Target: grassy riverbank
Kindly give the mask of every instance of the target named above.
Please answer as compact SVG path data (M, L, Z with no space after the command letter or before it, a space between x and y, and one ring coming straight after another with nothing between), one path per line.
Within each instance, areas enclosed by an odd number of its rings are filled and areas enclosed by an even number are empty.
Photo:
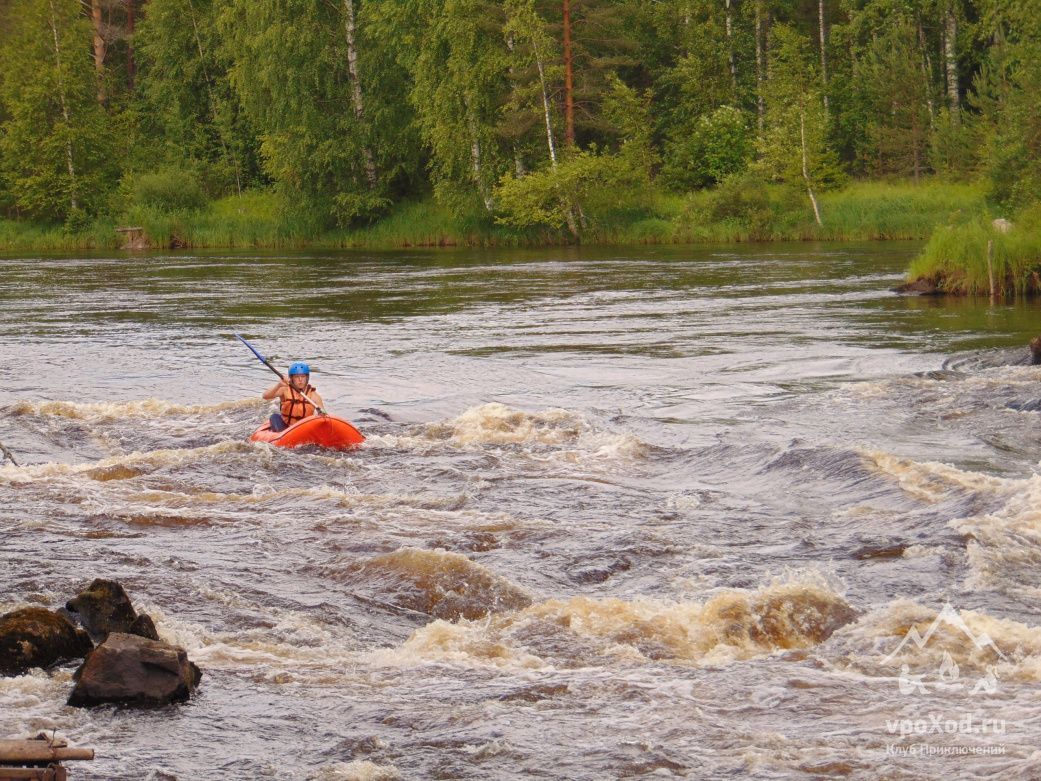
M657 191L618 199L628 206L588 214L581 241L588 244L707 243L784 240L832 240L927 239L938 226L966 223L985 213L984 190L979 185L933 181L916 184L905 182L857 182L821 196L822 226L815 225L806 197L800 192L747 179L716 188L679 195ZM118 248L123 240L115 228L132 225L143 228L153 247L234 248L263 247L394 248L414 246L534 246L572 243L566 231L544 228L517 229L497 224L483 212L469 213L451 209L432 200L400 203L372 226L314 234L299 220L289 216L273 192L257 191L205 203L201 208L174 210L132 207L119 218L100 218L80 231L0 219L0 250L29 251Z
M939 227L934 233L920 256L913 262L908 271L908 280L920 290L965 295L992 295L1008 296L1041 294L1041 206L1036 206L1016 214L1009 225L994 222L988 217L979 217L961 224Z

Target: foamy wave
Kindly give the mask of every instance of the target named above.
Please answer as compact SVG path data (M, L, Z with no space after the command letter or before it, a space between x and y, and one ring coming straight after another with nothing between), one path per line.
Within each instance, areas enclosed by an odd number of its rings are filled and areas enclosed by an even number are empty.
M203 447L182 449L165 449L142 452L134 452L83 464L61 464L52 462L15 467L9 464L0 467L0 480L16 485L69 476L83 476L101 481L127 479L157 468L197 462L201 459L236 452L246 452L257 449L257 444L243 441L226 441Z
M411 435L376 435L367 440L369 446L414 449L422 449L441 444L460 448L502 445L548 446L563 450L562 457L575 461L592 455L606 458L623 457L638 458L646 455L648 446L630 433L616 433L597 431L581 414L557 408L534 412L520 411L499 403L490 403L468 409L456 418L426 425Z
M463 555L439 549L433 550L403 548L390 553L379 555L339 572L332 572L330 576L373 592L373 596L405 609L440 618L477 618L492 613L524 607L531 603L531 598L525 591Z
M865 451L862 456L879 471L895 479L904 491L921 500L932 503L945 499L953 490L965 490L977 493L998 493L1006 490L1012 481L980 473L960 470L950 465L936 462L916 462L879 451Z
M263 400L254 399L233 400L209 405L183 405L160 399L151 398L137 401L102 403L84 403L65 401L45 401L41 402L19 401L10 407L9 414L16 415L56 417L97 421L105 421L126 418L149 418L180 415L206 415L231 410L257 408L267 405Z
M1003 507L995 512L949 521L951 527L971 538L967 545L966 554L974 575L969 586L997 589L1035 597L1041 595L1041 475L1035 475L1027 479L1009 481L1010 497Z
M53 699L71 679L71 672L62 669L49 671L44 671L37 668L16 676L0 677L0 710L5 711L23 708L30 708Z
M919 676L925 686L967 686L970 692L980 679L991 673L999 683L1003 680L1033 681L1041 680L1041 628L971 610L941 610L942 606L927 607L913 601L901 599L864 615L856 622L839 630L829 644L829 656L867 675L891 677L912 675Z
M510 614L495 615L483 621L434 622L416 631L402 647L382 653L383 661L393 664L412 664L432 661L529 667L598 665L613 660L640 664L648 660L701 664L724 664L786 650L810 648L826 640L836 629L855 618L855 611L830 586L815 580L778 582L755 591L727 590L705 601L673 603L649 599L635 600L575 598L547 600Z
M963 389L968 392L980 390L990 394L997 388L1036 387L1041 371L1037 367L1027 366L1000 366L980 370L978 373L971 374L955 370L958 373L946 374L943 369L938 375L908 376L879 380L871 380L853 384L849 387L855 394L868 398L891 398L908 389L918 389L927 390L933 393L939 387L948 388L952 391Z
M535 443L557 445L575 441L587 428L580 415L559 408L530 413L516 410L499 403L490 403L469 409L457 417L448 421L428 425L423 432L426 437L433 440L450 440L456 444L506 444Z
M323 766L316 772L315 781L395 781L403 777L394 765L380 765L367 760L355 760L348 763L339 762Z
M322 622L309 615L267 608L251 603L238 596L202 589L203 596L243 609L251 610L265 616L268 625L236 631L214 631L188 621L144 600L140 601L139 610L153 617L160 639L185 649L192 660L205 668L248 672L251 678L259 683L285 684L302 680L312 681L335 674L331 671L347 669L353 665L356 640L349 630Z

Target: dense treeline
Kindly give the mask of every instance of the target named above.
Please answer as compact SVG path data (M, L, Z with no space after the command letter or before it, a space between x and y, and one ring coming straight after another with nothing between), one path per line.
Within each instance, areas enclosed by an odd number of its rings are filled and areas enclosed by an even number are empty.
M509 225L558 227L578 237L607 206L638 208L651 191L686 191L726 183L738 208L755 208L757 182L784 182L818 224L827 221L818 195L850 178L983 178L996 205L1014 210L1041 199L1041 15L1038 3L1011 0L290 0L0 0L0 215L83 227L97 216L197 208L212 199L261 188L278 194L284 214L304 231L365 224L399 202L434 195L445 207Z

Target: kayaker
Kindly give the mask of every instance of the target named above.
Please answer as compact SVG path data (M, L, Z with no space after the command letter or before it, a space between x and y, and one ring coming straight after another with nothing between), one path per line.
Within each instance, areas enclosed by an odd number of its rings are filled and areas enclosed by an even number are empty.
M313 386L309 384L310 369L307 363L297 362L291 365L288 371L290 385L281 380L262 394L265 400L281 399L280 411L269 416L271 431L280 432L302 419L315 414L315 406L305 398L304 394L321 407L324 407L324 401Z

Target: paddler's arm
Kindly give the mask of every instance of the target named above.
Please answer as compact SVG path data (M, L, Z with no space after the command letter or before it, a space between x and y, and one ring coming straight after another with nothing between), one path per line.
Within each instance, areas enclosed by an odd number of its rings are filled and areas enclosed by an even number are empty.
M262 399L269 400L282 397L282 390L288 386L283 382L281 381L274 385L262 394Z
M315 391L309 394L309 395L313 401L317 403L318 407L324 409L325 407L324 401L320 395Z

